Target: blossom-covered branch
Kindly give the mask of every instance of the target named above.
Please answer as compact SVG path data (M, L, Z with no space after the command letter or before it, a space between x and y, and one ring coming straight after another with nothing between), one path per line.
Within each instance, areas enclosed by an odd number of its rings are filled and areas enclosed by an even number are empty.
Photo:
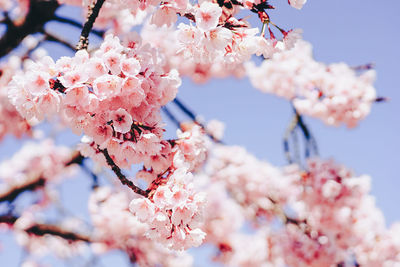
M91 242L91 237L81 234L69 231L60 227L56 225L48 224L37 223L23 230L30 235L40 236L49 235L60 237L68 241L78 241ZM20 218L17 216L7 214L5 215L0 215L0 224L2 223L6 224L11 227L13 226L15 222Z
M40 144L29 144L15 154L13 158L0 164L0 178L3 183L0 192L0 202L6 202L10 203L23 193L29 191L34 191L44 187L48 181L56 181L58 176L68 167L75 164L82 165L83 157L78 151L71 152L64 147L54 147L52 143L48 141ZM52 166L47 166L48 162L52 162ZM41 150L33 151L31 149L40 149ZM9 168L13 165L15 168L11 169Z

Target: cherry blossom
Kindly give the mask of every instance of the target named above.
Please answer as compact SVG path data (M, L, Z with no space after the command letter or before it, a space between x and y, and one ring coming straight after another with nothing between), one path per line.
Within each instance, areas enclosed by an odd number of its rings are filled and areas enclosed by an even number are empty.
M195 16L196 23L197 27L205 32L206 32L216 27L218 24L219 19L222 14L222 10L217 4L205 1L204 1L196 11Z
M292 101L296 109L299 113L309 115L323 120L326 124L337 126L344 124L350 127L356 126L360 120L364 119L369 113L373 102L375 102L377 97L373 83L375 79L375 70L368 70L360 75L354 70L344 63L338 63L327 65L317 62L312 58L311 49L311 45L305 41L297 42L293 49L274 54L272 58L263 62L260 66L256 67L255 64L250 63L246 66L246 70L253 86L263 92L275 94Z

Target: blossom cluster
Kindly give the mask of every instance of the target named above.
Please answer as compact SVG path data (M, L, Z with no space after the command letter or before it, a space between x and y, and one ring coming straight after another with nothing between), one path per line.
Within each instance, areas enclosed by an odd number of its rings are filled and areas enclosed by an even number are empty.
M159 241L168 247L177 250L181 250L200 245L205 237L205 233L199 228L202 223L202 208L205 201L205 196L199 193L195 193L191 185L192 174L186 173L184 169L178 169L168 178L168 182L164 185L158 186L151 200L144 198L137 198L131 201L130 205L130 209L137 217L139 221L149 224L149 229L146 234L150 238Z
M277 215L277 206L285 205L293 192L289 182L295 180L276 167L266 162L260 161L240 147L232 146L216 145L211 150L205 170L196 175L196 186L207 193L207 205L204 213L205 221L204 228L207 235L206 241L216 246L218 252L214 259L229 266L263 266L267 267L278 266L285 266L282 253L282 249L276 237L270 227ZM247 229L246 220L258 229L243 232L243 228Z
M157 174L153 168L149 170L145 169L138 173L137 178L144 178L150 182L149 190L150 193L148 198L137 198L132 200L130 204L130 210L142 222L148 224L149 228L146 233L148 237L161 243L170 248L177 250L181 250L200 245L205 237L205 233L201 229L202 224L204 219L202 215L205 204L205 195L196 191L194 187L192 171L199 167L206 160L205 151L206 144L204 134L198 125L193 125L182 132L178 130L178 139L171 151L171 155L167 155L163 158L172 158L171 165L162 173Z
M318 158L310 159L307 163L306 170L301 170L295 165L282 168L274 167L265 162L258 160L243 149L218 145L213 149L205 172L195 176L200 188L205 189L209 196L206 210L204 214L206 222L204 228L207 234L207 241L213 243L219 250L218 260L228 264L235 262L235 266L246 266L252 261L262 266L334 266L338 265L351 266L355 263L365 266L391 266L399 262L400 248L397 238L390 235L398 230L397 223L387 230L382 214L375 204L374 199L370 194L370 178L364 175L356 177L351 170L330 160L323 160ZM246 238L241 231L245 217L251 222L256 231L250 240L262 236L267 245L258 244L264 247L264 253L253 257L247 257L251 252L245 242ZM274 219L279 219L283 224L277 228ZM232 218L236 218L234 224Z
M336 126L344 124L350 127L356 126L359 121L363 119L369 114L372 104L376 99L376 92L373 84L375 77L375 70L368 70L360 75L353 69L344 63L337 63L328 65L315 61L312 57L311 45L304 41L299 41L293 49L274 54L270 60L265 60L260 66L250 63L246 65L246 72L253 86L263 92L274 94L292 101L296 109L299 113L309 115L320 119L327 124Z
M100 160L105 165L105 158L101 152L106 149L115 164L120 167L128 167L132 164L144 162L144 168L138 176L146 177L149 185L147 198L139 198L132 201L131 210L142 222L148 224L147 236L173 249L180 250L200 245L205 235L199 227L202 221L201 212L204 201L204 196L195 192L192 187L192 171L200 167L206 158L204 133L200 126L194 125L178 132L178 139L169 141L162 139L163 128L161 123L160 108L174 98L180 81L175 71L164 72L162 58L148 45L142 45L137 35L131 34L121 43L117 37L108 35L98 50L91 56L85 51L78 51L74 58L62 57L55 63L48 57L36 63L31 63L24 74L14 76L9 88L10 99L21 113L30 120L39 120L58 114L66 125L78 133L85 132L84 143L79 146L82 154Z
M229 0L221 1L210 0L194 1L183 0L175 1L169 1L153 0L149 1L131 0L115 1L105 1L95 25L97 27L104 28L112 24L112 30L115 34L119 34L129 32L132 27L142 23L146 17L150 16L151 23L160 27L164 25L170 26L178 21L178 15L187 18L192 21L203 25L212 24L218 21L219 17L217 15L223 13L223 18L232 17L242 10L250 10L256 13L262 13L259 8L265 4L266 0L241 0L233 1ZM57 0L61 4L66 4L79 6L83 6L84 10L83 15L87 14L88 1L80 0ZM293 7L297 9L301 9L307 0L292 0L287 2ZM199 11L199 6L203 6L203 10ZM216 6L220 7L217 10Z
M127 34L133 26L144 23L146 16L151 16L142 31L143 40L156 46L166 55L167 67L177 69L181 75L187 75L197 82L204 82L213 77L225 77L229 75L234 75L242 78L245 74L243 62L248 61L252 55L262 55L267 58L276 52L290 48L299 36L292 31L284 32L283 41L278 41L273 34L268 38L259 34L259 29L252 27L246 19L238 19L234 16L241 10L246 9L255 12L263 6L265 1L227 1L223 3L216 1L201 1L193 3L187 0L164 2L158 0L152 1L105 1L95 25L102 29L111 23L113 34ZM179 15L188 19L190 23L181 23L175 27ZM298 8L301 1L293 1L290 4ZM70 4L80 4L80 1L62 1Z
M142 23L145 18L154 11L161 1L157 0L146 1L130 0L120 0L118 1L104 1L98 17L95 22L94 27L103 29L111 27L110 31L116 35L123 34L130 32L133 27ZM89 2L93 4L95 1L77 0L57 0L61 4L73 5L76 6L83 7L82 16L85 17L88 13Z
M107 148L110 154L121 168L136 163L142 162L144 158L154 156L162 150L162 133L160 107L173 99L180 84L180 80L176 71L164 72L162 68L162 59L155 50L147 45L141 45L140 39L134 32L123 40L122 45L118 38L111 35L107 35L99 50L91 56L84 50L78 51L74 57L63 57L55 62L49 57L44 57L40 61L29 64L24 73L15 75L9 86L9 96L11 101L20 113L29 120L42 120L46 117L51 117L58 114L67 126L79 134L83 131L94 143L94 148L91 153L95 153L97 148Z
M0 66L0 114L2 114L0 117L0 140L4 138L4 135L11 134L17 137L20 137L24 135L31 135L31 125L24 119L10 102L8 98L7 91L7 85L15 74L18 73L22 63L20 58L16 56L11 56L7 61L3 62Z
M153 25L145 25L142 31L144 41L156 45L166 56L169 67L178 69L181 75L189 76L196 82L202 83L213 77L218 77L220 78L232 75L239 77L243 77L245 73L243 63L249 60L252 55L262 55L266 58L271 57L274 53L292 48L294 44L300 37L299 30L294 31L284 32L283 40L279 41L272 35L268 40L265 36L259 35L259 29L251 27L245 19L239 20L232 16L225 16L224 9L214 3L205 1L201 5L194 7L193 18L196 23L192 25L181 23L175 29L173 26L160 28Z
M396 253L400 252L395 239L388 237L382 213L375 205L373 197L369 195L370 187L370 177L364 175L359 177L355 176L349 169L330 160L312 159L307 163L308 171L300 175L295 184L303 190L297 197L296 203L293 207L300 221L306 221L307 226L303 233L297 229L288 229L289 244L287 253L296 255L292 258L288 257L290 264L295 263L299 266L327 266L334 264L355 261L364 266L369 266L370 259L364 260L371 257L372 250L366 252L365 247L370 248L372 244L376 245L375 241L384 236L386 243L398 248ZM375 266L385 266L386 262L394 261L393 254L381 254ZM302 246L294 245L299 243L299 239Z
M94 227L93 240L92 247L95 253L102 253L112 249L120 249L127 252L130 258L141 266L153 266L161 262L166 266L176 266L177 262L182 267L192 265L192 259L190 255L185 252L178 252L170 250L158 243L146 237L145 234L150 228L146 223L142 223L128 210L129 200L132 196L126 191L113 189L109 187L99 187L94 190L91 195L89 201L89 211Z
M275 204L284 205L289 201L290 197L297 194L297 188L292 185L293 181L296 176L282 170L266 162L260 161L241 147L237 146L225 146L221 145L215 147L212 151L212 155L206 167L206 174L210 176L211 183L219 182L224 184L226 189L232 197L238 204L242 205L247 214L248 218L262 218L270 220L275 216Z

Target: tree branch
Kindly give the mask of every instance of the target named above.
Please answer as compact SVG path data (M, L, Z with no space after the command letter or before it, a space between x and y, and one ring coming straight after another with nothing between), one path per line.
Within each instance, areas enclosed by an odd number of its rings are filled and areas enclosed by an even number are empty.
M296 163L300 163L301 159L297 156L295 161L293 159L291 155L290 147L289 142L289 138L292 137L295 154L296 155L299 148L299 145L297 141L296 129L300 129L300 130L303 135L305 143L305 158L308 158L313 155L318 155L318 149L317 144L313 136L307 126L304 122L302 117L293 106L294 115L285 132L283 140L283 144L285 155L287 160L290 164L296 162Z
M177 128L180 128L181 127L181 123L171 112L165 105L164 107L163 105L162 110L171 121L175 124Z
M47 180L40 176L35 179L34 178L31 182L19 186L13 187L3 193L0 194L0 202L6 202L10 203L14 201L20 194L26 191L33 191L44 186Z
M89 33L90 33L93 27L93 25L105 0L97 0L94 6L93 5L89 7L88 13L88 17L82 29L79 42L76 48L77 51L83 49L87 49L89 41L88 40Z
M147 198L148 196L148 192L144 190L143 190L137 186L124 175L121 170L116 164L111 157L108 152L107 149L102 149L104 150L99 149L103 154L104 155L108 165L110 166L113 171L119 179L122 184L127 186L134 192Z
M24 230L26 233L37 236L43 236L47 234L60 237L64 239L72 242L77 241L91 242L91 238L88 236L66 230L56 225L46 224L36 224ZM0 223L4 223L8 225L12 227L19 217L7 214L0 216Z
M192 111L185 105L176 97L173 101L177 106L178 107L192 120L198 123L197 120L195 113Z
M22 185L15 186L0 194L0 203L2 202L6 202L10 203L14 201L21 193L28 191L34 191L39 188L41 188L45 185L47 180L41 175L38 175L38 176L27 183ZM69 166L73 164L81 164L83 159L83 156L78 152L74 152L71 159L67 162L66 161L65 166Z
M52 236L57 236L69 241L80 241L91 242L91 240L89 236L87 236L69 231L63 229L55 225L43 224L37 224L32 226L25 230L28 234L32 234L38 236L43 236L47 234L54 235Z

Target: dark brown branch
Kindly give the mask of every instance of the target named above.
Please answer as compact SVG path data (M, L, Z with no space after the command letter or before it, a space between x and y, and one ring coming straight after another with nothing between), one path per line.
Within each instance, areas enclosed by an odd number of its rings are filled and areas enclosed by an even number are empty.
M38 236L43 236L49 234L55 236L57 236L69 241L78 241L91 242L90 238L91 237L80 234L65 230L55 225L41 224L37 224L25 230L28 234L32 234Z
M33 179L29 182L25 184L10 188L10 189L0 194L0 202L7 202L11 203L12 202L22 193L28 191L34 191L39 188L41 188L45 185L46 181L46 179L40 175ZM65 167L73 164L81 164L83 159L83 156L78 152L74 152L71 158L68 162L65 163Z
M33 191L44 186L47 180L40 176L36 179L35 179L28 183L23 185L11 188L0 195L0 202L5 202L5 201L9 202L9 203L13 201L22 193L26 191Z
M51 235L60 237L71 242L78 241L91 242L90 237L82 234L72 232L64 229L58 226L49 224L36 224L28 228L24 231L32 235L39 236L43 236L48 234ZM0 223L4 223L10 225L8 226L13 226L16 221L17 221L18 217L13 215L8 214L0 216Z
M126 178L126 177L122 172L120 168L118 167L109 154L106 148L102 150L100 148L100 152L102 152L105 157L106 160L108 165L110 166L113 171L117 176L122 184L127 186L133 191L136 193L145 197L148 197L148 192L144 190L143 190L134 184L133 182Z
M89 33L90 33L93 27L93 25L105 0L97 0L94 6L90 6L88 12L88 17L82 29L79 42L76 48L76 50L78 50L87 49L89 41L88 40Z
M3 36L1 37L0 42L0 58L6 55L19 45L24 38L28 35L43 31L44 24L53 19L56 9L60 6L56 0L30 0L29 11L24 21L21 25L15 25L12 21L8 20L6 21L7 29Z
M15 223L18 218L18 217L8 214L0 216L0 223L4 223L11 226Z
M84 159L84 158L80 153L79 151L75 151L75 153L74 151L71 158L65 165L65 166L69 166L73 164L76 164L81 165Z
M0 21L1 24L5 24L7 26L13 25L13 23L9 16L8 12L4 11L6 12L1 12L4 14L2 14L4 18L2 18L4 19Z

